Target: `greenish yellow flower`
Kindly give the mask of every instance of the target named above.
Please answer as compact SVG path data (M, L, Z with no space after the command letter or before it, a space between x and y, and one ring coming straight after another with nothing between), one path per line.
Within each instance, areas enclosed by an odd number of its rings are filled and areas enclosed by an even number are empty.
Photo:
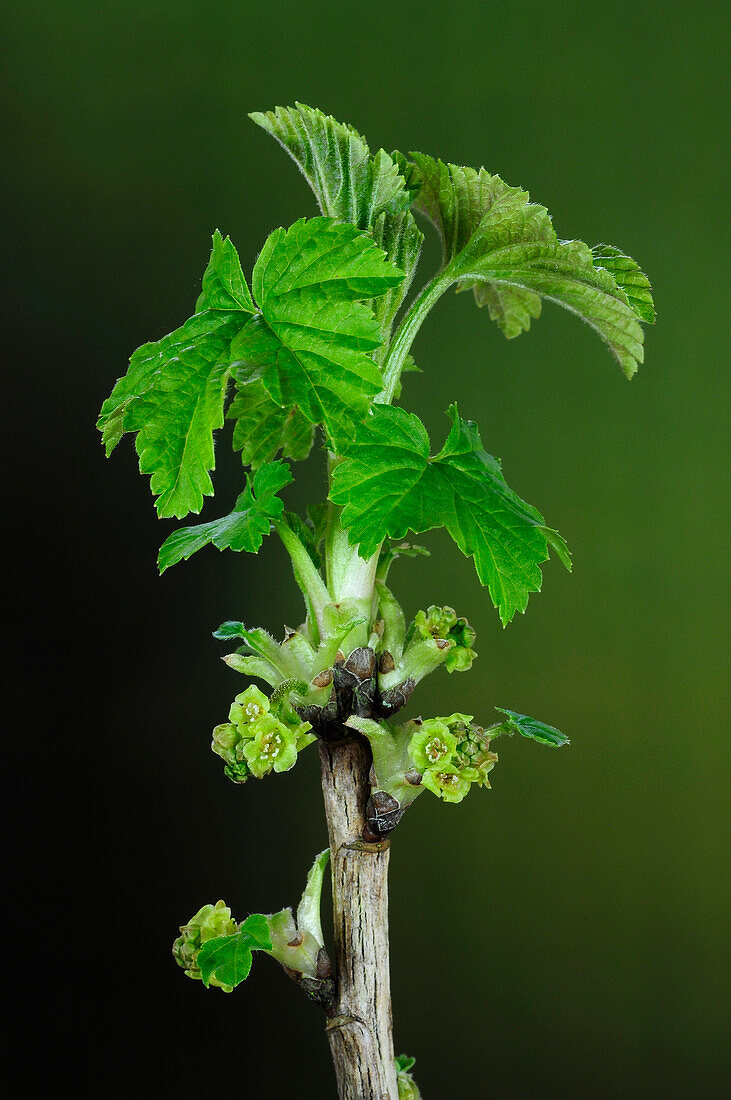
M440 719L430 719L419 724L409 743L408 752L416 768L422 772L436 765L449 763L457 747L457 739L451 732L446 722Z
M187 976L197 980L201 980L201 972L197 965L197 960L201 947L206 941L217 937L233 935L238 931L237 923L231 916L231 909L220 899L215 905L209 904L203 906L180 930L181 934L174 942L172 950L175 960L185 971ZM232 987L227 986L212 977L210 983L230 992Z
M263 717L270 711L270 702L266 695L256 686L252 685L243 692L237 695L229 711L229 719L243 735L247 734L247 726Z
M265 715L249 725L248 731L252 737L243 744L243 754L251 772L256 778L261 778L273 770L279 773L289 770L296 762L297 754L296 733L270 714Z
M477 770L469 767L459 769L449 764L429 768L423 773L422 782L424 786L437 796L450 803L459 803L466 796L473 781L477 780L478 776Z

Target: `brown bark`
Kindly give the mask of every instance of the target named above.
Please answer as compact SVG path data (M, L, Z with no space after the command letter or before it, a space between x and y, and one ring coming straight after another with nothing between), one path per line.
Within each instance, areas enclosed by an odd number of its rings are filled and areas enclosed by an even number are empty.
M393 1047L389 963L387 874L389 859L389 840L367 843L363 840L371 752L366 744L351 742L321 743L322 779L331 850L335 949L336 995L327 1030L341 1100L398 1100Z

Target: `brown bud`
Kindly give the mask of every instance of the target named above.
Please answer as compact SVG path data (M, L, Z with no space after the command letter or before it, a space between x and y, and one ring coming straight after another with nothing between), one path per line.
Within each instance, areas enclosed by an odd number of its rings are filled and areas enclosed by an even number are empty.
M395 662L391 653L387 650L382 653L379 664L379 673L384 674L389 673L395 669Z
M325 669L312 679L312 684L319 688L325 688L332 682L333 676L332 669Z
M376 668L376 656L374 651L368 647L358 647L351 652L344 664L344 668L359 680L362 681L370 678L374 675Z

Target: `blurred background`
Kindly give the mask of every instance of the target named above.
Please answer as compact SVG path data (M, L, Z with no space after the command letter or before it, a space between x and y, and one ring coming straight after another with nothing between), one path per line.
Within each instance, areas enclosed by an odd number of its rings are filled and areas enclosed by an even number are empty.
M29 512L18 544L31 578L14 582L34 637L34 715L53 745L40 754L54 781L55 800L27 799L31 900L45 927L62 928L65 946L41 1003L52 1009L43 1034L64 1039L74 1067L57 1074L104 1096L192 1097L222 1088L246 1097L335 1096L321 1016L265 957L258 958L249 982L230 997L185 980L168 953L177 929L202 903L224 897L238 916L296 903L312 856L326 844L315 749L290 773L238 788L227 782L208 742L241 682L222 663L210 630L229 617L278 631L301 614L284 552L272 538L259 558L206 551L158 579L155 552L175 523L158 521L128 439L107 464L93 426L97 410L134 348L175 328L192 310L215 226L232 236L248 271L269 230L315 212L312 196L291 161L245 114L300 99L355 125L375 147L414 149L495 171L548 207L560 236L615 243L637 258L654 280L659 323L647 331L646 364L630 385L591 330L551 305L529 334L509 343L467 295L444 297L413 349L424 375L406 377L404 399L440 441L451 400L480 425L486 448L502 458L508 482L561 530L575 555L573 576L553 562L544 569L544 589L505 631L469 563L441 534L422 537L433 557L395 565L391 580L409 614L429 603L451 603L477 627L480 658L470 676L435 674L414 696L408 715L466 711L489 723L496 704L534 715L567 731L573 744L559 753L516 739L502 743L492 788L455 807L420 798L394 837L391 868L392 971L396 1048L414 1055L423 1097L713 1097L724 1092L727 777L726 552L729 530L724 465L724 199L722 46L713 5L557 2L271 3L107 0L103 3L37 1L5 8L6 252L11 418L10 496ZM229 509L243 477L224 430L208 519ZM320 456L314 453L288 498L290 508L323 497ZM429 236L417 285L435 268L438 248Z

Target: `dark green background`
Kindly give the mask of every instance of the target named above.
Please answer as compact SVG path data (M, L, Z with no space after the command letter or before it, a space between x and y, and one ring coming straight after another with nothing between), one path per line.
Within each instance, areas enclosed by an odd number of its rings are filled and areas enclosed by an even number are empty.
M432 559L397 565L392 580L409 613L429 602L451 602L478 630L480 658L471 676L437 674L418 692L409 713L466 710L489 722L493 703L533 714L568 731L573 745L557 753L526 742L502 744L492 787L454 808L421 798L395 836L392 854L392 969L396 1046L414 1055L425 1097L710 1097L722 1092L726 716L724 651L728 605L722 599L729 527L722 474L726 388L723 304L727 172L722 160L722 42L710 4L248 2L107 2L19 4L5 15L9 196L5 215L14 238L5 302L19 338L9 366L27 382L14 419L25 458L15 484L45 533L33 588L53 629L46 658L58 679L55 703L77 727L58 758L73 764L60 787L64 817L81 828L62 841L54 828L43 849L73 894L62 907L39 872L33 896L47 919L71 921L72 957L56 958L80 1009L54 984L55 1030L67 1035L80 1094L95 1084L104 1096L330 1097L335 1093L319 1014L261 957L248 984L229 998L184 980L168 956L175 928L204 902L224 896L238 916L295 902L311 856L326 844L314 749L292 773L239 789L227 783L207 744L239 684L220 663L209 631L227 617L278 630L299 615L298 595L275 539L257 559L205 552L157 580L155 550L172 525L158 523L128 442L106 465L92 425L96 410L133 348L168 331L189 315L215 226L231 234L248 269L269 230L314 212L312 196L285 155L245 114L301 99L357 126L375 147L417 149L497 172L549 207L560 236L615 243L637 257L654 279L659 321L647 334L646 365L630 385L591 330L550 305L528 335L508 343L468 296L443 299L414 346L424 374L407 378L404 399L440 440L450 400L479 422L486 447L502 458L508 482L560 529L574 551L574 574L547 565L543 591L505 632L469 564L441 535L426 536ZM222 440L211 518L231 503L242 473ZM323 492L315 456L288 499L295 505ZM425 251L420 282L437 260L433 241Z

